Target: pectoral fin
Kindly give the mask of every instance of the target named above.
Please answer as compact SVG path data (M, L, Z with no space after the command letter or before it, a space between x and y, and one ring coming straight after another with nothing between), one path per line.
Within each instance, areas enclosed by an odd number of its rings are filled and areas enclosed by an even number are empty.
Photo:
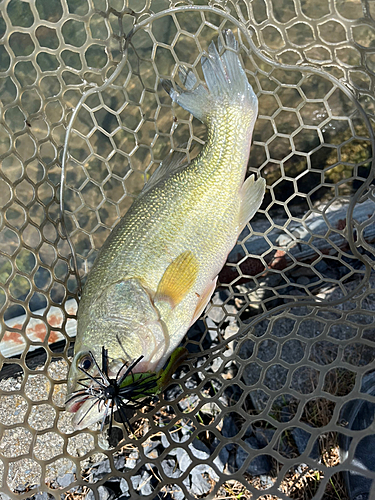
M259 208L263 200L266 184L264 179L260 178L256 181L254 181L254 175L251 175L244 183L240 191L241 203L239 221L240 228L240 232L251 218L252 218Z
M190 326L194 324L201 315L208 303L216 287L217 280L217 276L213 281L209 283L209 284L202 295L201 295L198 303L195 310Z
M186 251L182 253L169 265L161 279L158 286L154 301L165 301L169 303L172 308L176 307L191 290L197 278L199 267L197 259L191 251Z

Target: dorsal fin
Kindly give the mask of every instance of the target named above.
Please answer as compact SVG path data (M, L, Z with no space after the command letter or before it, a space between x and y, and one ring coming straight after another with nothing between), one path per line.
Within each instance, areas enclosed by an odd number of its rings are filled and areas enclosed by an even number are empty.
M173 151L168 154L168 155L156 169L148 181L145 185L141 193L142 195L147 192L161 181L181 170L188 164L187 155L185 152Z

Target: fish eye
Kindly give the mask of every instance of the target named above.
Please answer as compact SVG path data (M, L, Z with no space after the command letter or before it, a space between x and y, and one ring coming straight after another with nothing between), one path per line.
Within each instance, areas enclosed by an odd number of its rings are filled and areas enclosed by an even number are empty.
M91 357L89 354L85 354L79 361L78 366L82 369L86 371L89 370L92 365L93 362Z

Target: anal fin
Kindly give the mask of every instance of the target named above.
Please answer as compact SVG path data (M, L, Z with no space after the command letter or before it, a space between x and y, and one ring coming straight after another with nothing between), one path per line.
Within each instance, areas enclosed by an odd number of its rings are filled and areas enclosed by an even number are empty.
M176 307L192 289L198 275L199 267L198 261L191 251L185 251L178 256L167 268L159 283L155 297L153 302L164 301L169 303L172 308Z
M247 178L242 187L240 191L241 202L239 218L240 233L244 227L251 219L260 207L261 203L262 203L265 192L266 183L264 179L260 177L256 182L253 174Z

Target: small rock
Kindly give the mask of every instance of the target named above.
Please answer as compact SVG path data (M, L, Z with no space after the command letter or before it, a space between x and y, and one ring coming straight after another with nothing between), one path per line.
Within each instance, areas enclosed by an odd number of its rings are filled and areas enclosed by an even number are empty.
M210 456L210 452L208 448L203 442L196 438L192 443L188 445L189 448L192 452L193 456L199 459L200 460L205 460L209 458Z
M236 465L239 470L243 465L248 456L248 454L242 447L238 447L236 454Z
M297 278L296 283L302 285L308 285L310 283L310 279L306 276L301 276Z
M225 462L223 461L222 460L220 454L213 460L213 462L217 468L220 472L223 472L225 466ZM218 477L217 482L219 479ZM213 472L210 473L213 474Z
M126 462L126 467L129 468L134 468L138 461L139 455L137 450L135 450L130 453L129 457L127 457Z
M275 432L274 430L270 429L260 428L256 428L255 431L255 437L257 441L258 445L256 448L261 449L267 446L271 441Z
M258 381L260 377L262 370L262 368L258 363L254 362L249 362L245 367L243 373L243 378L246 385L250 386L255 385Z
M135 474L137 475L131 476L131 480L132 484L134 490L137 490L141 482L142 477L141 476L140 474Z
M276 355L278 344L274 341L270 339L266 339L258 343L258 347L257 358L264 362L267 362L272 360Z
M297 447L299 454L303 454L308 444L311 434L303 429L299 428L300 427L295 427L291 432L292 435ZM315 441L309 457L315 460L319 458L320 454L319 453L318 441Z
M251 340L246 339L241 344L237 354L242 359L248 359L252 356L254 351L255 344L256 343Z
M260 479L261 485L265 488L263 489L267 489L272 486L273 486L274 482L270 476L261 474L259 477L259 481Z
M97 468L97 469L93 471L93 477L97 480L99 480L103 478L103 477L111 472L111 465L108 459L107 459L100 463L100 464Z
M163 432L161 435L161 443L164 449L166 449L170 448L170 444L167 438L165 433Z
M48 500L51 498L48 494L47 492L39 492L34 496L33 496L31 500ZM5 495L4 493L0 493L0 500L11 500L9 496Z
M108 489L103 486L99 486L97 490L100 500L107 500L110 498L111 494L108 490ZM95 500L95 495L93 491L91 489L87 495L85 500Z
M211 306L207 314L208 318L210 318L214 323L218 324L222 321L223 321L225 317L225 313L222 307L221 308L222 300L221 302L220 300L221 304L218 304L215 300L215 305Z
M182 472L174 459L170 458L166 458L168 459L164 459L161 463L163 470L166 475L171 478L178 478L181 474Z
M287 406L283 406L280 411L280 422L287 422L291 420L294 416L294 413L290 410L289 406L285 405Z
M314 268L321 273L324 273L328 267L327 264L322 260L315 264L314 263Z
M98 488L98 492L100 500L108 500L111 495L111 494L108 489L103 486L99 486Z
M144 448L144 453L147 457L151 458L155 458L159 455L156 449L161 444L161 440L153 440L149 439L143 444Z
M229 339L229 338L237 333L239 329L238 325L233 321L229 323L229 324L225 329L225 333L224 335L225 339ZM230 350L228 348L227 353L229 356Z
M125 458L122 454L121 456L115 457L114 458L114 462L116 469L117 470L121 471L124 469L125 465Z
M271 464L267 455L261 455L257 456L252 460L247 468L247 472L253 475L259 475L268 473L272 469ZM248 456L248 453L240 447L239 447L237 451L236 458L236 464L239 470L243 465ZM255 437L250 437L245 440L245 443L252 448L255 448L259 445Z
M250 391L249 395L254 408L261 412L264 410L267 404L269 399L269 395L265 393L262 389L255 389L251 391Z
M170 384L164 392L164 399L167 401L173 401L177 398L179 397L182 392L180 385L176 384Z
M146 471L144 471L141 478L140 486L140 490L141 495L146 496L150 495L151 494L153 490L151 482L152 476Z
M213 403L209 402L211 403L207 403L202 406L199 411L203 414L206 414L212 417L216 417L219 413L219 409L216 404L217 403Z
M173 500L185 500L186 497L185 496L184 492L179 487L175 486L173 492Z
M184 411L189 409L190 408L194 408L199 398L198 395L194 394L192 394L186 398L182 399L178 404L181 410Z
M185 449L179 448L178 449L178 454L176 454L177 462L179 468L184 472L189 466L192 462L192 461Z
M228 449L229 445L225 445L220 451L218 457L225 468L225 466L227 463L229 458L229 454L230 450Z
M272 335L276 337L281 338L288 336L293 330L296 321L293 319L285 317L279 317L281 318L275 320L273 324Z
M231 414L224 416L223 425L221 430L221 434L225 437L229 438L233 437L238 434L239 430L232 417Z
M219 481L220 478L216 473L212 467L208 464L201 464L197 466L193 468L193 470L198 473L198 472L202 474L208 474L208 475L211 479L215 481Z
M305 352L306 344L297 339L291 339L286 342L282 345L281 359L289 364L294 364L299 362L303 357Z
M56 481L61 488L64 488L68 486L72 483L73 483L75 479L73 473L68 473L61 477L57 477Z
M253 475L259 475L269 473L272 468L270 461L268 456L264 455L262 455L255 457L250 463L247 469L247 472Z
M221 368L223 361L219 356L217 357L215 357L211 362L211 363L210 367L213 373L215 373Z
M189 480L191 477L190 489L189 487L190 492L194 495L203 495L207 493L211 489L211 485L210 484L201 474L197 472L193 469L191 476L189 476Z
M127 494L129 491L129 486L127 482L124 478L121 477L120 482L120 489L123 494Z

